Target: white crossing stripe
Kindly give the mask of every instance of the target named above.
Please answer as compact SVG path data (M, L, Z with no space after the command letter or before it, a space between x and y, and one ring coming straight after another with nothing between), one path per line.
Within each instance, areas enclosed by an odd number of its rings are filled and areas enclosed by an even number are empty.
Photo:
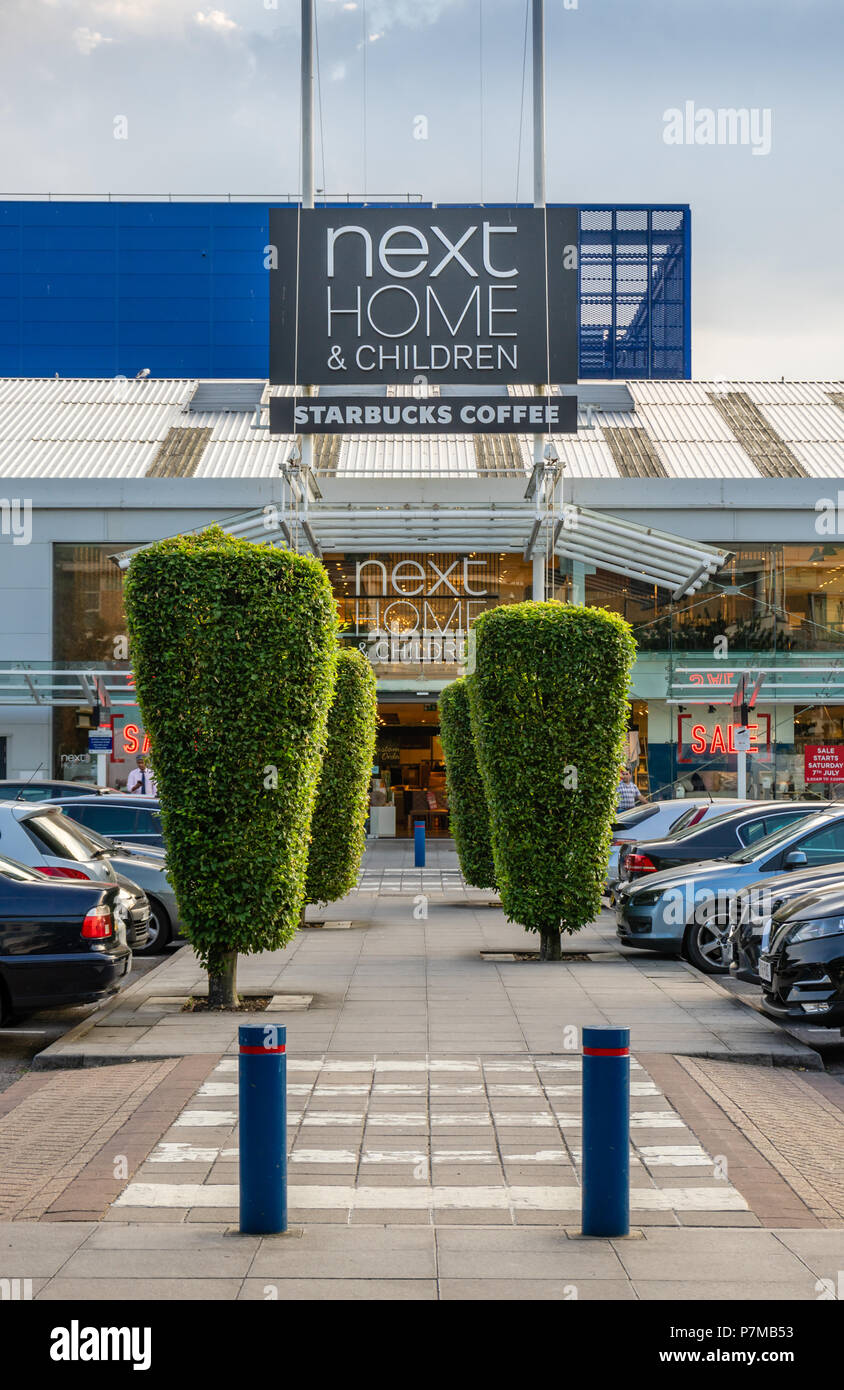
M358 1209L431 1210L462 1209L576 1211L580 1209L581 1191L577 1186L532 1187L508 1186L429 1186L420 1184L412 1188L333 1185L328 1186L293 1184L288 1189L290 1210L329 1210L346 1211ZM119 1207L176 1208L238 1208L238 1187L227 1184L181 1184L132 1182L114 1204ZM747 1210L747 1203L735 1189L723 1186L664 1189L632 1188L629 1205L633 1211L699 1211L722 1212Z
M225 1125L229 1127L237 1123L237 1114L232 1111L185 1110L174 1121L174 1127L209 1127Z

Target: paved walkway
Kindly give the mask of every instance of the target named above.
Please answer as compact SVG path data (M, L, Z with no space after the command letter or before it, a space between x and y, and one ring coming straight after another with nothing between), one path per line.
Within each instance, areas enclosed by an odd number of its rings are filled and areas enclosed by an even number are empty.
M357 891L283 951L242 962L241 986L276 996L272 1012L251 1017L288 1028L291 1233L262 1240L237 1234L236 1019L183 1012L180 1000L202 988L203 976L187 947L175 953L104 1012L47 1050L50 1070L35 1071L0 1094L0 1278L29 1280L38 1299L584 1299L816 1299L840 1287L844 1260L844 1088L832 1077L794 1067L817 1058L722 988L681 963L619 953L608 915L567 946L586 959L544 964L515 958L533 943L484 894L441 887L417 893ZM579 1238L580 1028L589 1022L629 1025L632 1031L631 1236L623 1241ZM364 877L407 871L408 846L371 849ZM440 845L433 873L452 874L449 845Z
M755 1012L717 982L680 961L618 950L613 917L605 911L597 922L563 945L575 958L551 964L517 956L536 949L536 937L507 921L494 896L462 887L459 893L430 887L425 891L355 892L340 903L308 915L323 925L301 932L285 950L241 959L238 982L246 993L277 995L267 1021L289 1024L298 1054L452 1056L549 1055L577 1045L582 1025L629 1025L636 1050L820 1066L816 1053ZM187 946L124 993L90 1025L73 1030L39 1056L35 1065L74 1065L103 1058L150 1059L198 1053L235 1051L238 1017L181 1012L185 999L206 989L205 975ZM403 873L404 846L386 851L377 846L368 853L360 883L370 874ZM441 850L437 874L452 873L448 848Z

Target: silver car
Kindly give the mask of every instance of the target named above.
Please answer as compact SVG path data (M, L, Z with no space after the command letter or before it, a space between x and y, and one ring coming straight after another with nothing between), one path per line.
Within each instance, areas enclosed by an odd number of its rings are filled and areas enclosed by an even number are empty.
M624 945L683 956L705 973L725 973L729 967L731 952L729 933L739 891L760 879L797 869L818 868L844 859L844 805L829 802L821 808L726 857L664 870L620 885L616 895L617 935Z
M115 882L116 876L103 843L96 843L87 832L49 803L0 802L0 853L55 877L70 879L88 879Z
M613 827L613 835L606 881L605 893L612 898L619 876L619 862L621 846L639 840L661 839L680 830L699 824L712 817L748 805L748 801L723 799L714 800L708 794L701 797L691 797L645 802L617 814Z

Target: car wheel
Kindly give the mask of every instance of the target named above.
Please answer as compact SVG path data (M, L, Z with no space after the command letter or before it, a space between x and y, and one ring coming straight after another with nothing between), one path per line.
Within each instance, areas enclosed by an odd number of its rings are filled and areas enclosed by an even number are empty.
M149 934L146 945L134 951L135 955L143 957L163 953L172 938L172 928L168 914L162 905L157 899L149 897L150 909Z
M729 938L730 924L727 918L710 917L698 922L694 921L687 926L683 944L683 954L688 961L700 971L707 974L722 974L729 973L731 950Z

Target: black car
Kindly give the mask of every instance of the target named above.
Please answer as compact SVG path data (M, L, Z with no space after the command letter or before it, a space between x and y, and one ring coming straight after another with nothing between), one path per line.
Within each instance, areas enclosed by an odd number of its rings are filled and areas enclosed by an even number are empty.
M785 905L772 918L769 947L760 954L759 969L762 985L762 1006L765 1012L776 1019L844 1029L844 891L819 889Z
M105 796L96 795L74 796L65 801L60 798L57 802L64 814L87 828L117 842L164 849L159 801L148 796L113 793Z
M817 813L824 803L791 801L787 802L760 802L710 818L700 825L689 826L657 840L639 840L620 847L619 881L634 880L648 874L705 860L720 859L747 847L795 819Z
M88 880L84 882L50 878L13 860L0 857L0 1023L21 1011L94 1002L120 989L131 968L131 951L126 939L125 904L119 884Z
M760 880L740 890L736 896L729 940L731 951L730 972L735 978L759 985L758 962L764 934L769 929L771 918L784 905L817 889L844 889L844 860L819 868L808 868Z
M125 922L127 943L133 952L144 953L148 943L150 934L152 909L145 892L136 884L116 870L118 884L122 891L117 908L118 916L122 915Z

